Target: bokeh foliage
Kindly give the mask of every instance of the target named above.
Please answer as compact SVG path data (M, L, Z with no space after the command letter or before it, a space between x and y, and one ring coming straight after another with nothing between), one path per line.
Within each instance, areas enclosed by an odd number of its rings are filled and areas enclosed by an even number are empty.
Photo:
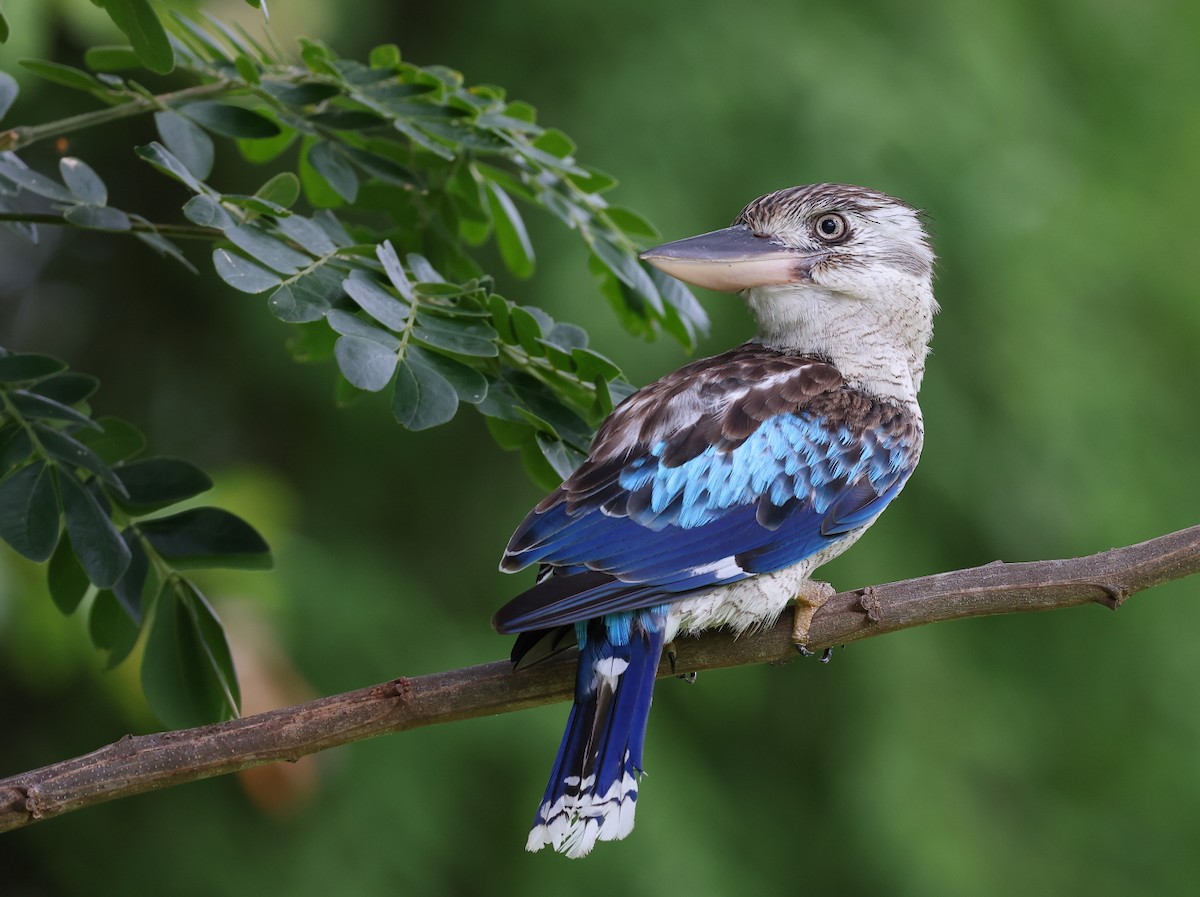
M1200 258L1193 252L1200 63L1193 49L1200 13L1188 4L1014 3L663 3L335 4L271 4L275 29L318 35L354 59L393 39L412 62L449 62L475 82L501 83L578 141L592 162L621 176L620 192L673 239L727 224L747 199L788 184L838 179L885 189L928 210L940 259L937 289L943 305L922 398L928 433L923 463L903 495L863 541L824 572L840 588L986 562L1066 556L1131 542L1195 523ZM941 625L853 645L828 664L727 671L659 687L647 747L649 770L635 836L575 864L519 851L566 716L559 706L360 744L323 758L316 800L282 820L262 815L237 780L215 781L99 808L0 839L25 891L93 894L173 886L178 893L341 892L656 894L666 887L693 893L792 892L953 895L1185 893L1200 874L1193 843L1200 792L1196 584L1185 581L1134 598L1115 615L1099 608ZM508 647L487 628L489 614L522 585L494 573L500 547L538 493L471 413L414 438L390 422L384 395L338 410L328 402L328 367L294 365L278 347L292 329L204 276L186 282L120 237L63 239L45 228L40 251L1 245L2 330L14 348L51 352L102 378L104 411L144 423L156 452L192 458L215 476L214 502L252 520L273 545L275 572L209 574L201 583L224 617L260 612L316 694L501 657ZM10 772L61 759L150 724L124 665L105 677L82 629L74 638L17 564L5 564L0 602L0 701L20 733L0 740L0 765ZM520 282L491 254L497 292L576 324L638 384L678 366L687 356L669 341L631 341L584 276L588 250L547 216L526 216L538 274ZM125 179L130 142L80 132L69 149L104 174L115 203L148 202L154 220L170 220L187 195ZM50 3L5 2L18 41L40 21L55 43L20 51L81 65L85 47L108 42L83 2L51 28ZM700 353L720 351L750 333L736 299L702 296L715 324ZM251 195L264 177L216 142L222 182ZM71 115L85 106L28 79L19 103ZM57 158L46 145L29 163L53 173ZM189 259L205 270L210 253L184 244ZM139 144L160 138L146 118Z

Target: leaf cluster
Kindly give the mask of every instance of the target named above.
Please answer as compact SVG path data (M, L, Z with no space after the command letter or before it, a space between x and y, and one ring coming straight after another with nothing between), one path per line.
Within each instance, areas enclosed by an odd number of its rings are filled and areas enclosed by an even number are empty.
M375 48L366 63L339 57L322 43L302 40L298 62L213 18L210 29L177 15L178 35L168 35L175 61L196 83L172 94L156 95L118 73L139 62L137 46L95 48L86 55L93 73L35 60L22 63L45 78L89 92L120 110L153 112L159 140L138 148L137 155L193 194L181 210L191 224L184 234L218 240L212 261L218 275L237 290L264 295L273 315L297 327L290 342L298 360L335 359L343 378L342 395L390 388L395 419L414 431L447 423L465 402L483 413L499 445L521 451L527 469L542 485L553 485L578 463L599 420L630 390L616 365L588 347L585 330L499 296L477 255L489 241L510 273L523 278L534 273L535 253L520 207L541 209L578 234L589 248L589 267L598 287L629 331L649 338L664 330L690 348L708 323L688 289L637 259L639 241L659 236L643 216L605 200L616 179L577 160L575 144L563 132L537 124L535 109L491 85L466 86L461 75L442 66L412 66L392 44ZM169 236L178 231L110 206L102 179L80 159L61 160L62 183L30 169L12 152L0 154L0 203L24 190L49 201L72 226L128 232L188 265ZM212 183L216 137L234 140L245 159L277 169L251 196L223 191ZM11 222L29 236L29 223Z
M213 486L209 477L195 465L179 458L142 456L147 441L138 430L121 419L92 416L89 401L99 382L93 377L68 370L61 361L45 355L7 353L0 348L0 539L34 562L48 562L48 590L58 610L71 615L87 598L88 630L93 644L106 654L109 669L127 657L144 631L146 640L141 669L142 686L154 712L168 725L185 726L238 715L239 694L230 653L219 619L186 571L217 567L267 567L272 562L267 544L248 522L217 507L178 507Z

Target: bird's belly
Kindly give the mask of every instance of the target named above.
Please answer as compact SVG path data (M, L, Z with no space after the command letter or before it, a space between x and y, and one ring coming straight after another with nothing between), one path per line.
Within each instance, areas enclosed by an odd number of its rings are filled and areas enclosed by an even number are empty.
M789 601L796 596L815 569L848 549L868 528L869 522L797 564L775 572L757 575L695 595L672 606L669 612L667 634L669 641L677 634L687 634L710 628L727 627L738 634L772 625Z

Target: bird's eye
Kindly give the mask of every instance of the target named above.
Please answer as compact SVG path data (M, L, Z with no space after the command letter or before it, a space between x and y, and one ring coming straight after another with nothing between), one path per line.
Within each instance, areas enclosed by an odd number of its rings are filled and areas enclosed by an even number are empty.
M847 237L849 230L847 222L841 215L833 213L819 215L814 224L814 231L817 237L827 243L839 243Z

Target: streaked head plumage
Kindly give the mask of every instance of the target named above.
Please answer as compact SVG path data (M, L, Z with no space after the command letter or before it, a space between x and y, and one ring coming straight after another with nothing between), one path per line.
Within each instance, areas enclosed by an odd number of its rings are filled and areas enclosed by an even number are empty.
M921 380L936 307L932 287L934 255L918 209L880 191L845 184L818 184L784 189L757 198L746 206L729 228L655 247L642 257L670 275L695 285L743 295L759 326L759 342L786 351L819 353L833 360L852 382L863 383L879 393L914 397Z

